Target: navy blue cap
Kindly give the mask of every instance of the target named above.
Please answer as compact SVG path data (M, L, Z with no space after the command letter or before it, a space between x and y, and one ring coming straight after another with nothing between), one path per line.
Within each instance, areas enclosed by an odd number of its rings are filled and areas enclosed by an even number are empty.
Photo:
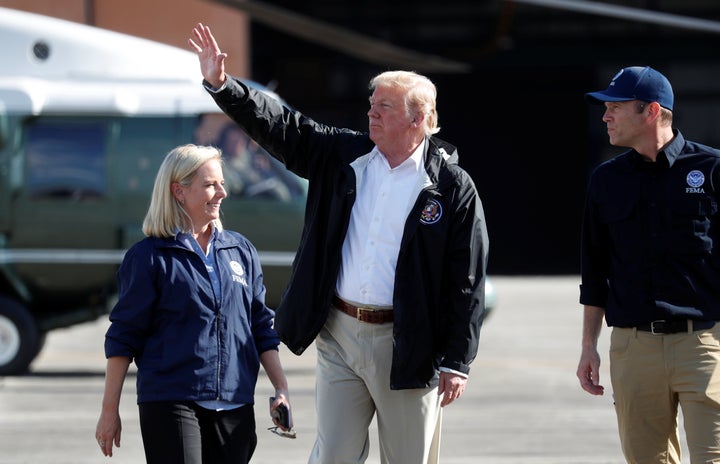
M585 97L590 103L599 104L606 102L612 102L638 100L648 102L656 102L663 107L673 111L674 95L671 85L667 78L659 72L648 66L644 67L637 66L621 69L614 77L606 90L586 93Z

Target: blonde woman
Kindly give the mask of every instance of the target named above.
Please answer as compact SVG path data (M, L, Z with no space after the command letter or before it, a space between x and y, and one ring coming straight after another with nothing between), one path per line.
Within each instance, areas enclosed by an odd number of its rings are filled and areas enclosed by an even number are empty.
M95 436L103 454L112 457L113 445L120 446L121 428L119 405L122 387L131 361L137 364L137 397L143 442L147 463L248 463L256 446L253 399L260 363L275 388L274 410L282 404L289 408L288 385L278 355L279 338L273 327L274 312L265 305L262 273L256 250L248 240L238 233L223 229L220 217L221 203L226 196L220 151L213 147L183 145L168 153L157 174L149 208L143 224L145 238L129 249L118 272L119 299L110 315L111 324L104 339L107 362L105 393Z

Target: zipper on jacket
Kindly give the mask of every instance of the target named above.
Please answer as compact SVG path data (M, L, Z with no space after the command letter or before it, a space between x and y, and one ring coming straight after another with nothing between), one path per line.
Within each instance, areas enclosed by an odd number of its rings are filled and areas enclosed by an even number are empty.
M222 323L221 325L222 313L218 312L217 319L217 350L218 356L216 376L216 400L220 400L220 393L222 358L221 342L221 338L220 334Z

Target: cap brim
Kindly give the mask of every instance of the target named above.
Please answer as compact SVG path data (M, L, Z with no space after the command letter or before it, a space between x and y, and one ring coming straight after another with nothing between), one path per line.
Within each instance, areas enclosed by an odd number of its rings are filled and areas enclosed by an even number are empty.
M584 94L586 99L589 103L597 104L601 104L607 102L630 101L635 98L622 97L609 95L602 91L597 92L592 92Z

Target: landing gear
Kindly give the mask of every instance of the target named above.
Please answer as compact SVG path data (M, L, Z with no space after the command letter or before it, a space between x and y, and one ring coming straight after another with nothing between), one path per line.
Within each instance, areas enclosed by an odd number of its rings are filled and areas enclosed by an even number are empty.
M26 373L31 363L39 353L44 343L45 333L40 333L36 321L29 311L21 304L14 300L4 297L0 297L0 375L16 375Z

